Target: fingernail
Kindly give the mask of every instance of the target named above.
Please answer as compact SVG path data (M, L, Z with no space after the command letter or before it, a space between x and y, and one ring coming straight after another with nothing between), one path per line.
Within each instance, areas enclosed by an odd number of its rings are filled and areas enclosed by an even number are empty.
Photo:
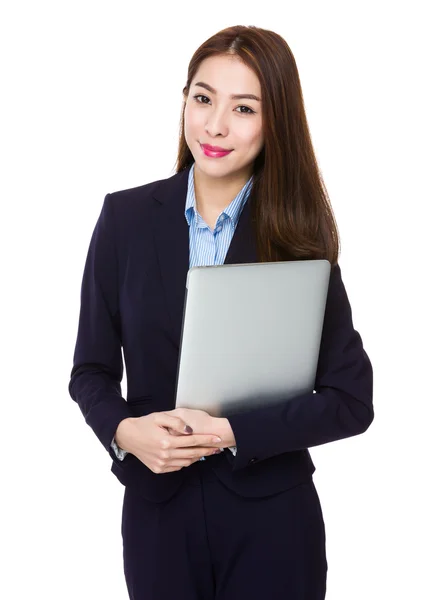
M212 441L214 442L218 442L217 443L222 441L220 437L213 437Z
M185 432L189 434L193 433L193 431L191 427L187 425L186 425L184 429Z

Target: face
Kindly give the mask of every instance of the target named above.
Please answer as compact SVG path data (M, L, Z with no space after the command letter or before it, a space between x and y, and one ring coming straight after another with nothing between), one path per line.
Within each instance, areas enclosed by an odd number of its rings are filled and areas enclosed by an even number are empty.
M243 178L247 181L253 171L253 162L263 147L261 96L260 82L255 73L236 56L213 56L203 61L192 81L186 103L184 117L186 142L195 160L195 169L212 178ZM222 157L212 152L207 153L202 147L203 144L231 151ZM233 95L245 96L254 95L257 99L251 97L233 98Z

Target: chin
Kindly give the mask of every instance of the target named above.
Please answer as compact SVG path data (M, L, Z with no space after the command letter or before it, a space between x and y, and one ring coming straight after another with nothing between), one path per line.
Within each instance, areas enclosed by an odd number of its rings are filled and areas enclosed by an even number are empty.
M215 164L215 165L207 163L199 159L200 160L196 163L202 172L210 176L219 177L229 176L234 174L240 170L232 165L223 165Z

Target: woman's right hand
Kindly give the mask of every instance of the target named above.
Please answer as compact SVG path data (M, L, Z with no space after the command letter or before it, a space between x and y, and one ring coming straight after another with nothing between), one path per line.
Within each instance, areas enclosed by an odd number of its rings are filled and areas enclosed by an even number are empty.
M181 418L170 415L164 412L156 412L140 417L132 417L122 420L116 431L115 440L119 447L133 454L153 472L158 474L176 471L188 466L197 461L203 456L219 453L222 449L217 445L222 441L219 437L208 434L193 434L188 426ZM168 431L169 427L176 435L172 434Z

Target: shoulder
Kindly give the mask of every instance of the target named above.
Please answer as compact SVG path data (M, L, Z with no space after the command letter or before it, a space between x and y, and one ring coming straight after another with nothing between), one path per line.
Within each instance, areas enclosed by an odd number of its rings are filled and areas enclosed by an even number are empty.
M114 215L115 220L119 220L140 218L149 215L156 203L165 203L166 199L181 198L185 195L187 191L188 169L165 178L150 182L143 185L109 193L106 196L106 203L110 205L110 210Z
M186 192L186 178L188 174L184 170L172 176L147 183L143 185L108 193L106 194L102 210L102 219L106 221L112 232L116 232L116 236L122 242L132 239L142 238L155 221L155 216L159 206L167 201L169 205L178 207L180 201L185 205L183 198Z
M138 186L126 189L111 192L107 194L110 203L115 211L121 210L143 210L148 205L152 203L153 199L158 193L160 189L165 187L170 180L175 176L154 181Z

